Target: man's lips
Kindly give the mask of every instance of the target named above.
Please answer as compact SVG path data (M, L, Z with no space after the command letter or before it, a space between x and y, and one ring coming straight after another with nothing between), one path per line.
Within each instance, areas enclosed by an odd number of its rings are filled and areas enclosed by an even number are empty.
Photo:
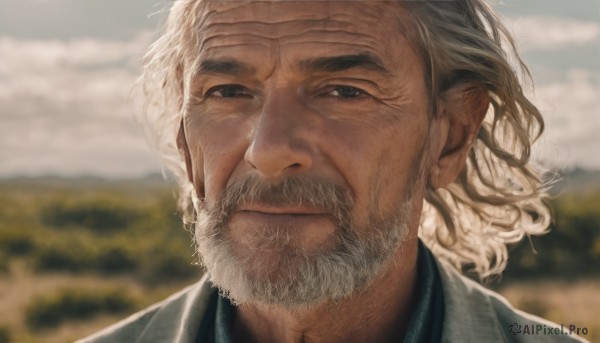
M274 242L279 252L282 244L301 247L310 251L326 243L336 228L336 221L332 212L321 209L297 206L272 206L254 204L241 206L232 215L229 222L230 233L237 242L248 247L256 247L252 244L259 244L263 250L268 247L262 243ZM285 231L286 235L278 236Z
M263 205L247 205L239 207L238 212L245 213L253 213L269 215L325 215L330 214L330 212L319 209L310 208L306 207L283 207Z
M303 227L307 228L316 225L320 226L332 223L333 218L330 212L306 208L299 208L295 207L291 208L277 207L244 207L234 212L231 223L235 225L235 223L245 225L245 224L285 228L298 228Z

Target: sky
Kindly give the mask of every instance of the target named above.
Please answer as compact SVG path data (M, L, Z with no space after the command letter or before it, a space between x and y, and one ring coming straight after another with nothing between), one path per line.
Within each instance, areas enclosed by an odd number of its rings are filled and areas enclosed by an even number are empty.
M141 55L156 36L169 0L134 0L0 0L0 177L52 175L69 176L91 175L111 178L136 177L160 171L160 164L144 141L142 130L133 118L141 109L141 100L134 86L139 75ZM600 0L502 0L493 3L517 39L520 50L533 75L535 87L532 97L543 113L546 121L546 135L534 149L536 158L557 168L576 167L600 170Z

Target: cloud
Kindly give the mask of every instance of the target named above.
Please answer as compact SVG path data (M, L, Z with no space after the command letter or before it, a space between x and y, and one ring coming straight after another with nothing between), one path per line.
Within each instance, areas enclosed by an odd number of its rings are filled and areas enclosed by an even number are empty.
M581 46L593 43L599 44L600 40L600 23L596 21L587 21L562 17L544 16L525 16L516 18L508 18L508 24L514 33L520 47L525 51L536 50L554 50Z
M535 93L536 102L546 120L546 134L537 152L544 160L554 163L560 167L574 164L583 167L600 169L600 135L600 101L600 72L580 69L567 70L564 78L539 85Z
M600 118L600 66L597 53L600 49L600 21L576 19L557 15L532 15L505 18L505 22L514 35L519 49L523 51L536 80L535 101L545 118L546 130L542 139L534 148L534 156L557 167L563 167L576 165L589 168L600 168L600 134Z
M67 41L49 40L23 40L7 37L0 37L0 54L3 62L0 67L0 176L20 174L35 175L50 173L66 175L90 174L109 176L130 176L143 174L158 170L158 164L146 146L140 129L133 120L133 112L139 111L139 95L133 91L139 72L140 57L150 41L150 34L143 32L134 39L126 41L114 41L83 39Z
M33 40L19 39L8 36L0 37L0 53L4 62L0 65L0 75L10 73L14 75L39 71L51 72L56 71L62 72L65 68L74 69L97 68L116 63L130 62L130 66L135 66L136 58L142 54L151 38L152 34L144 31L138 34L134 39L127 41L120 41L100 40L89 38L69 40Z

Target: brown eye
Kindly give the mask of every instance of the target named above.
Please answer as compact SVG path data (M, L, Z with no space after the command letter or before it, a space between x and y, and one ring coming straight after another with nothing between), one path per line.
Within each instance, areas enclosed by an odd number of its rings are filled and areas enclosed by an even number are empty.
M360 89L355 87L349 86L335 86L331 92L329 92L329 95L332 96L347 99L349 99L361 97L367 95L367 93Z
M205 97L226 98L248 97L252 96L248 90L244 87L240 85L230 84L232 85L222 85L213 87L207 91Z

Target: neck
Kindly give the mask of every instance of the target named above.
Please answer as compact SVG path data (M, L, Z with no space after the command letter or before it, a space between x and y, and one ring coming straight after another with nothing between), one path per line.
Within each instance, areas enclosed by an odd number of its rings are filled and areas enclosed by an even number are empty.
M294 311L283 308L251 304L238 306L233 332L234 342L239 343L269 342L288 343L318 343L389 342L402 341L417 300L417 259L418 247L417 238L404 242L380 277L375 280L370 287L341 302L326 302L305 311Z

